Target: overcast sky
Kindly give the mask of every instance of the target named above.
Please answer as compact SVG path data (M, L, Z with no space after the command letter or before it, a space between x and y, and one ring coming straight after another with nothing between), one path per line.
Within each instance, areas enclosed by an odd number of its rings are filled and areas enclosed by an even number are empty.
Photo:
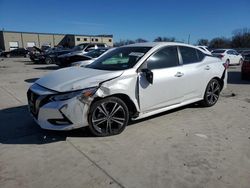
M140 37L151 41L158 36L174 37L180 41L187 42L189 33L193 44L200 38L205 38L209 39L222 36L231 37L233 30L245 27L250 28L250 0L239 0L235 1L223 0L211 0L207 1L199 0L153 0L149 1L137 0L90 0L86 1L82 0L32 0L0 0L0 28L13 31L53 32L58 33L87 34L113 34L116 42L122 39L135 39Z

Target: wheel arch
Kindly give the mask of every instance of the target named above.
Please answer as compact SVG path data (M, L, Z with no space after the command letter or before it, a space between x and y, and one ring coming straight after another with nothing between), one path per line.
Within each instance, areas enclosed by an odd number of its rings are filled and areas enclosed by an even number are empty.
M222 90L224 86L224 72L222 78L216 77L214 77L210 80L215 79L219 82L221 89Z
M126 105L129 111L129 116L130 118L137 117L138 115L138 111L136 107L136 106L132 100L128 95L121 93L117 93L115 94L110 95L103 97L95 97L90 106L95 102L99 100L104 99L110 97L116 97L122 100Z

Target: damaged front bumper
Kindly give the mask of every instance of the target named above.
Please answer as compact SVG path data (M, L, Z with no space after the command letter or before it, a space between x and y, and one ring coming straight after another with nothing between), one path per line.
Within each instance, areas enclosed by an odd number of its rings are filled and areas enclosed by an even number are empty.
M55 101L51 100L51 96L58 94L56 92L49 90L38 85L34 84L28 91L27 94L29 106L29 110L37 124L39 124L41 128L45 129L54 130L70 130L88 126L88 119L89 101L77 96L67 100L59 101Z

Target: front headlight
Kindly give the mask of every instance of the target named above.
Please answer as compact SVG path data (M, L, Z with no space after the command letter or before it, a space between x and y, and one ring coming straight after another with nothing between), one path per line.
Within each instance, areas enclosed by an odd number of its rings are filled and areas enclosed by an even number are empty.
M98 88L99 87L94 87L86 89L70 92L62 94L55 95L50 98L51 101L61 101L70 99L76 97L90 97L94 95Z

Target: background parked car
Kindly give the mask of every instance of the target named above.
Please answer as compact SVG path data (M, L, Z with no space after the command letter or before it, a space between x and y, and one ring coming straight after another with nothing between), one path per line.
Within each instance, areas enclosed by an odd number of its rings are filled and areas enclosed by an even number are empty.
M250 50L242 50L240 54L242 55L244 61L245 56L249 54L250 54Z
M243 60L242 54L241 56L237 51L236 51L232 49L217 49L212 51L212 55L219 58L224 62L225 62L229 65L238 65L242 64Z
M212 55L211 52L207 46L196 46L202 50L207 54Z
M99 48L97 49L91 50L90 52L83 54L76 54L73 52L67 54L61 55L57 58L57 60L56 64L61 67L71 66L73 62L74 63L78 63L73 65L78 66L85 64L84 65L88 64L92 62L105 52L111 48Z
M250 53L248 54L246 54L244 60L242 64L241 71L241 77L243 80L246 79L250 79Z
M44 51L38 48L37 49L38 53L30 54L30 59L36 63L42 63L51 64L55 62L55 57L62 54L67 53L68 53L73 49L69 49L58 47L60 48L56 47L55 48L51 48L47 49Z
M24 48L16 48L18 49L14 49L10 51L5 51L1 53L1 56L8 57L19 57L17 56L22 57L27 57L27 56L29 52L30 51Z

